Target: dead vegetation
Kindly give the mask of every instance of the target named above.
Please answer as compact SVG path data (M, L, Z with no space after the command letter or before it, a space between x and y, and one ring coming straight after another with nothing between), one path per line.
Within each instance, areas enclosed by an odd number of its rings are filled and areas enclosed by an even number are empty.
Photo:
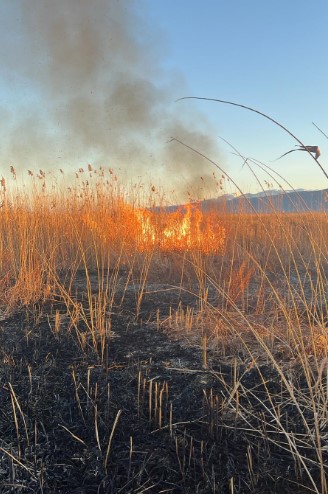
M0 293L1 311L0 336L0 475L2 492L69 493L180 493L309 492L327 494L328 420L327 261L328 213L273 214L228 214L223 211L202 212L196 203L175 212L152 208L157 199L155 187L142 197L140 191L126 191L110 168L90 169L77 173L75 184L68 191L60 177L49 177L42 171L22 188L13 169L10 184L1 180L0 239Z

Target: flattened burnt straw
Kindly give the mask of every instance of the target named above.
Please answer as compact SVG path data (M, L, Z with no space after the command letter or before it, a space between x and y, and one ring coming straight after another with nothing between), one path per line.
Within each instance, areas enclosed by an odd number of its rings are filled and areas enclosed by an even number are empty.
M260 111L250 107L238 103L212 98L202 97L190 96L186 96L178 99L175 101L179 101L189 99L201 100L205 101L209 101L226 104L242 108L260 115L265 118L269 120L289 134L293 139L295 139L302 148L308 147L290 131L287 128L271 117ZM316 157L312 155L310 151L307 150L310 155L318 165L325 176L328 180L328 175Z

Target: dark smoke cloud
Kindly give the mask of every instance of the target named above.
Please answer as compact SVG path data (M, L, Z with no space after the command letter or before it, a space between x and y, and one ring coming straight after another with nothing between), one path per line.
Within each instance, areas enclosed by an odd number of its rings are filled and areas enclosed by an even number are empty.
M4 2L0 8L2 27L12 34L5 36L0 55L0 61L5 69L5 79L17 94L16 106L21 110L9 118L6 134L2 131L3 148L0 152L2 161L13 163L18 167L77 167L89 162L122 168L131 179L149 174L160 179L169 190L176 190L178 196L189 191L195 196L201 188L213 193L215 189L211 166L198 156L177 143L168 143L171 137L176 137L212 157L218 158L217 144L210 136L213 132L203 116L188 104L173 103L176 98L185 94L184 85L172 74L164 73L158 60L163 52L163 48L150 27L145 24L139 13L143 3L130 0L11 0L10 5Z

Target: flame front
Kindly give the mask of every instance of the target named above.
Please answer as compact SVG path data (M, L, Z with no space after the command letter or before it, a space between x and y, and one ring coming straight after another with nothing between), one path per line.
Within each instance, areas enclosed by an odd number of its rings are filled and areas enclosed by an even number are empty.
M216 213L202 213L197 205L189 205L180 208L174 212L152 212L148 210L138 210L136 215L141 227L141 234L138 240L138 245L141 251L146 251L157 247L163 251L187 251L196 249L206 253L217 252L223 249L225 238L225 230L219 221Z
M191 204L184 206L173 212L162 210L155 211L148 209L137 208L120 201L106 216L98 217L96 212L88 211L83 214L83 222L92 233L107 245L115 245L120 242L131 249L146 252L156 249L167 252L179 252L197 250L207 254L222 251L225 240L225 230L220 221L218 213L212 212L203 213L197 205Z

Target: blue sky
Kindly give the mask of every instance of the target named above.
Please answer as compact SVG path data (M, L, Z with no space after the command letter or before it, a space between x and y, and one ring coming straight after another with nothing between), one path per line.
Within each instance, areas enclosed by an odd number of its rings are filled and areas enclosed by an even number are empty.
M186 149L168 143L171 137L176 137L214 160L230 173L246 193L260 189L251 174L219 136L229 141L244 155L265 162L292 183L295 188L327 188L327 180L307 153L292 153L276 162L271 161L298 144L290 136L264 118L239 108L207 101L176 101L178 97L193 96L222 99L252 107L267 114L285 126L307 145L319 145L322 152L320 163L328 170L328 141L311 123L315 123L328 134L328 101L326 94L328 84L327 37L328 3L324 0L311 2L204 0L69 0L13 0L0 3L0 61L2 69L0 84L0 102L2 116L0 157L3 175L12 164L23 171L28 168L52 170L61 167L69 172L90 162L117 168L132 180L157 180L169 190L197 192L216 169ZM218 192L209 185L205 195L214 195Z
M214 0L179 2L172 0L151 0L147 2L148 14L154 25L160 26L167 45L166 67L181 73L185 78L188 87L184 95L188 95L222 99L239 103L255 108L276 119L294 133L303 142L310 145L320 145L322 154L319 162L328 169L328 142L311 123L314 122L328 134L328 66L327 61L328 39L327 23L328 19L328 3L324 1L307 1L291 2L283 0L268 2L257 0L244 1ZM246 156L252 156L273 166L297 187L308 188L327 187L327 181L320 170L306 153L292 153L276 163L269 162L298 144L271 123L256 115L237 108L209 102L200 102L199 106L211 119L218 134L231 142ZM231 170L238 172L227 148L225 156ZM180 102L181 112L189 102ZM248 182L243 174L243 181Z

